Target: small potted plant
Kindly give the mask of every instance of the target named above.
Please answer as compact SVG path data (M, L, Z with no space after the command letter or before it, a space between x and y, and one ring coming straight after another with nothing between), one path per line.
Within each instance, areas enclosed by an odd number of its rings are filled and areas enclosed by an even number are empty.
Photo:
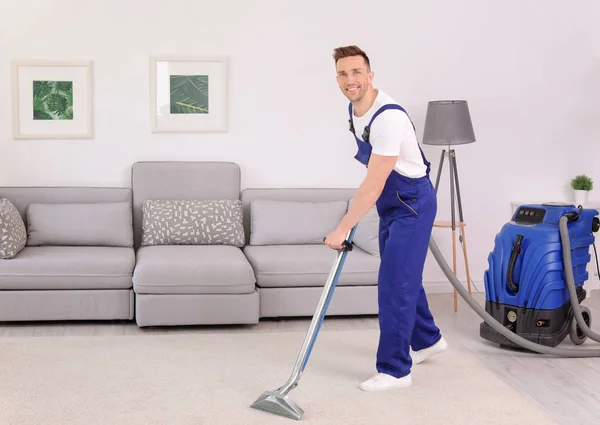
M593 182L591 178L586 175L576 175L571 181L571 186L575 193L575 201L578 206L580 205L583 206L588 202L588 197L589 193L593 188Z

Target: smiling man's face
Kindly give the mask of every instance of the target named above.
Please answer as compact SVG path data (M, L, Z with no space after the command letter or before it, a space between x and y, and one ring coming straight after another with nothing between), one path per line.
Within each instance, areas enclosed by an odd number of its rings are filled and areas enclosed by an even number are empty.
M337 79L339 87L346 97L352 102L357 102L361 100L367 92L371 86L373 77L373 73L369 68L366 62L362 56L358 55L341 58L337 61L336 65Z

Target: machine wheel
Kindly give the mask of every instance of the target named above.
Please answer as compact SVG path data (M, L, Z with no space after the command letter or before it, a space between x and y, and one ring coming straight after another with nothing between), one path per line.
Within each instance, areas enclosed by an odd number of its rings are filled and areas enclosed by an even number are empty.
M577 345L581 345L586 341L588 337L580 328L575 317L571 321L570 333L569 335L572 342ZM590 309L586 306L581 305L580 307L584 321L588 327L590 327L591 321L591 314Z

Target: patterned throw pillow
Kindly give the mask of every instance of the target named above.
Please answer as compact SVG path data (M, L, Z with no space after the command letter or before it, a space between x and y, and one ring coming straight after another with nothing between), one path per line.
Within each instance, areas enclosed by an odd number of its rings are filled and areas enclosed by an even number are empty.
M13 258L25 247L27 240L27 231L23 220L14 204L6 198L0 198L0 259L9 259Z
M242 206L241 200L144 200L142 204L142 245L230 245L240 247L244 245L245 241Z

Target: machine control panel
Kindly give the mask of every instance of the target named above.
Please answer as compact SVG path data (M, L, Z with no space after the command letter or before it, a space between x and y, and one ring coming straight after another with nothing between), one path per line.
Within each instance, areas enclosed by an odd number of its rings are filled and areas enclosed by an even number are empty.
M546 210L542 208L529 207L525 206L524 207L520 207L516 214L515 221L517 223L537 224L543 222Z

